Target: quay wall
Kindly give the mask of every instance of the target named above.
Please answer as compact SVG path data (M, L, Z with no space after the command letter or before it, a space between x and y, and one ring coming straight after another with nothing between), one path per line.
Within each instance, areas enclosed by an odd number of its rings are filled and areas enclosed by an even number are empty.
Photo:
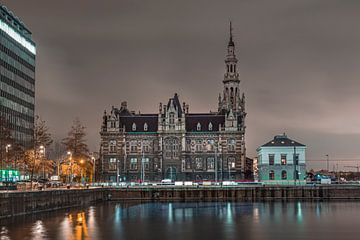
M33 191L6 191L0 192L0 219L3 218L22 215L41 212L61 209L85 205L89 204L93 202L98 202L106 200L106 193L105 189L72 189L68 190L62 189L64 190L55 190Z
M242 187L202 188L180 188L176 187L158 188L145 188L139 189L135 188L119 189L108 189L108 199L116 201L124 200L126 201L133 200L156 201L271 201L282 200L286 201L299 200L360 200L360 186L351 186L347 187L343 186L336 187L332 186L324 187L326 186L310 187L305 186L291 187L284 186L274 187L268 186L266 187Z
M110 201L292 201L297 200L306 201L321 200L325 201L332 200L360 200L360 186L299 186L295 187L283 186L220 187L160 187L108 188L47 190L41 191L14 191L0 192L0 218L3 218L28 214L86 205L96 202Z

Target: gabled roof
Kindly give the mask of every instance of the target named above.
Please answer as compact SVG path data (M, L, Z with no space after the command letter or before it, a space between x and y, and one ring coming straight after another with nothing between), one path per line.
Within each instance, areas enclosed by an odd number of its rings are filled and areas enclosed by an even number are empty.
M261 146L264 147L289 147L298 146L305 147L305 145L295 141L289 138L284 134L282 135L276 135L274 138L274 139L263 145Z

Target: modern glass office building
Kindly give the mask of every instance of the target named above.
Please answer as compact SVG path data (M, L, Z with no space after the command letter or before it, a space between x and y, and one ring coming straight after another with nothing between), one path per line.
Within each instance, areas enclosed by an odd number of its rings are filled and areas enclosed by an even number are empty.
M32 39L31 33L24 23L3 5L0 5L0 74L1 78L0 85L0 115L4 118L11 129L14 139L25 147L30 147L33 141L34 121L35 95L35 65L36 47Z

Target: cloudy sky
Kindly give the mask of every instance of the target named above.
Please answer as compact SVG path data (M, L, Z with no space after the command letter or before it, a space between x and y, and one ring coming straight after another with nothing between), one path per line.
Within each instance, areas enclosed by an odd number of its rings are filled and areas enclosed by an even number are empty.
M307 145L310 167L326 166L325 162L314 160L323 160L328 153L333 161L343 159L339 166L360 164L360 33L358 25L360 21L360 0L245 0L223 1L181 0L177 1L97 0L31 0L3 0L4 4L18 15L33 32L33 37L37 44L37 112L48 124L54 136L59 139L64 137L74 118L79 117L87 127L89 144L92 150L98 150L100 121L104 110L118 105L126 99L131 109L148 113L157 111L159 102L164 102L176 92L180 95L181 100L190 103L190 111L201 112L216 110L218 93L222 91L222 78L224 71L224 60L228 35L228 21L232 19L243 90L247 99L247 147L249 157L255 156L257 146L269 141L274 135L285 132L291 137Z

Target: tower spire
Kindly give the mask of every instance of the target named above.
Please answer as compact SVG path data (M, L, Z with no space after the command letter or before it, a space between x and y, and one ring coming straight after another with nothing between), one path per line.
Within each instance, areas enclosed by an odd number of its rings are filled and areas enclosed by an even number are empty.
M232 27L232 23L230 20L230 26L228 27L230 27L229 31L230 35L229 42L228 46L234 46L233 38L232 31L233 30Z

